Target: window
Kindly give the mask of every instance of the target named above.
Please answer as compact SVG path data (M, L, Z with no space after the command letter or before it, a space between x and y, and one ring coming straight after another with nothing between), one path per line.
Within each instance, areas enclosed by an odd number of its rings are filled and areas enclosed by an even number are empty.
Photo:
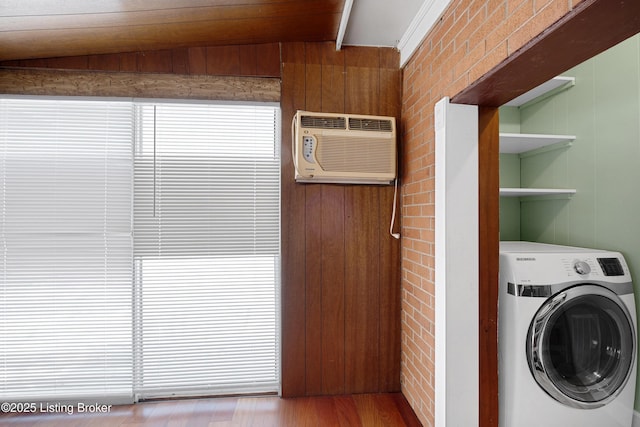
M136 293L141 306L136 319L136 347L139 353L137 361L136 391L142 398L181 394L207 394L219 392L274 391L278 389L277 295L279 279L279 154L277 109L273 107L188 104L140 104L136 106L137 124L135 163L134 255L136 262Z
M131 222L133 107L130 103L58 100L0 99L0 400L76 399L82 397L101 397L111 401L132 400L132 343L131 320L132 265Z
M163 396L269 391L277 390L279 374L277 309L279 285L279 108L267 105L56 100L6 98L0 103L0 305L0 396L6 400L95 397L110 401Z

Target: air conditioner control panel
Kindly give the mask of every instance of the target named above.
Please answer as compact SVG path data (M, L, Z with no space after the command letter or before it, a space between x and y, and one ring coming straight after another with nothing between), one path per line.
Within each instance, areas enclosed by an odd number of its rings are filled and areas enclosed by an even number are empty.
M303 139L303 156L307 162L311 163L315 163L314 157L313 154L315 147L316 141L314 140L316 139L311 136L304 136Z

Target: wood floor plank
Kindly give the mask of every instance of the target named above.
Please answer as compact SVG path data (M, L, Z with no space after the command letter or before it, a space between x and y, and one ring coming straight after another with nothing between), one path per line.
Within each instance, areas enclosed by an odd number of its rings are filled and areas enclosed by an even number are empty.
M357 408L354 401L352 396L341 396L335 397L338 418L339 420L339 426L344 427L361 427L362 423L360 416L357 412Z
M275 396L251 397L239 397L171 400L139 403L135 405L113 406L109 412L100 414L58 413L0 414L0 425L10 427L306 427L419 427L420 423L404 397L399 393L387 393L293 398L286 399Z
M310 398L313 405L313 413L316 420L320 423L324 425L331 425L338 426L340 425L336 409L335 403L333 397L325 396L327 397Z

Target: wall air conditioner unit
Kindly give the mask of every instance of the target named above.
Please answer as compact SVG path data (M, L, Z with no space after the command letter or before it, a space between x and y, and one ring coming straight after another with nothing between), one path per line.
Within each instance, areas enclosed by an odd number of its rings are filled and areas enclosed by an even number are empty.
M298 111L292 121L292 152L295 169L295 182L310 183L373 184L391 184L396 177L396 126L394 117L372 116Z

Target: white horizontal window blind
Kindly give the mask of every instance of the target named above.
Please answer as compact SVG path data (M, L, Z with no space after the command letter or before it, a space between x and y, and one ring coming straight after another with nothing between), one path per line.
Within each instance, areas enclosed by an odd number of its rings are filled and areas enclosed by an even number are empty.
M137 106L134 200L134 246L137 312L134 332L136 349L135 392L142 398L166 396L268 391L277 391L278 385L277 295L279 280L279 108L266 105L143 103Z
M132 246L131 225L133 108L131 103L7 98L0 102L0 401L69 400L91 398L112 402L132 400Z
M279 108L265 105L155 103L58 99L4 98L0 100L0 399L16 401L48 400L122 402L149 397L277 391L279 378L278 307L280 253L279 242Z

